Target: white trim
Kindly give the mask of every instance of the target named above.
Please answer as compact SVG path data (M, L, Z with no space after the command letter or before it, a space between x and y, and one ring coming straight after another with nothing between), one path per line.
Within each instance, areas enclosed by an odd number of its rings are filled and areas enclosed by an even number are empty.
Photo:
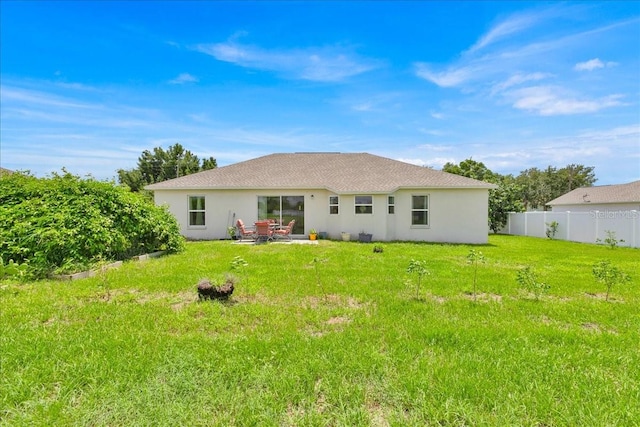
M187 194L187 229L207 229L207 218L206 220L207 213L206 208L207 204L206 195L202 194ZM204 224L202 225L191 225L191 213L198 213L203 212L203 216ZM191 198L197 198L202 198L204 205L204 209L191 209Z
M357 194L359 195L354 195L354 212L353 210L354 215L373 215L374 213L374 196L370 194ZM371 203L357 203L356 199L359 197L368 197L371 199ZM359 206L360 208L361 206L366 207L370 206L371 208L371 212L366 212L358 213L357 211Z
M329 215L339 215L340 213L340 196L338 195L329 195ZM335 206L337 208L337 212L332 214L331 209L333 207ZM337 203L332 203L331 200L332 198L336 198L337 199Z
M411 222L410 220L411 227L409 228L422 229L431 228L431 214L430 216L431 211L430 200L431 198L429 193L424 194L411 194L411 200L410 207L411 205L410 214ZM415 211L422 212L426 212L426 218L427 224L413 224L413 214ZM415 209L413 205L413 197L426 197L426 209Z

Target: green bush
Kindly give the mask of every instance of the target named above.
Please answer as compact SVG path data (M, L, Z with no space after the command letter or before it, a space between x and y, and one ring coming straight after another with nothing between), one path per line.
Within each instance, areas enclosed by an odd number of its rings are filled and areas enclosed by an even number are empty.
M82 179L66 172L62 174L54 174L49 178L38 178L25 174L17 173L0 178L0 258L14 260L19 263L28 261L34 275L40 277L52 272L72 271L87 267L99 260L122 260L145 253L161 250L172 252L180 251L185 246L176 220L166 209L156 206L143 197L109 182L98 181L92 178Z

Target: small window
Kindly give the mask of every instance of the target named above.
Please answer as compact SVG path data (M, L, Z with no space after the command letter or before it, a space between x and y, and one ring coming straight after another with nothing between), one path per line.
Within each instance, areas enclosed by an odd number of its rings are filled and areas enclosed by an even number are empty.
M388 214L395 214L395 197L393 196L388 196Z
M205 196L189 196L189 226L205 226Z
M337 196L330 196L329 199L329 213L333 215L335 215L339 214L339 197Z
M429 199L428 195L413 195L412 199L411 224L415 226L429 226Z
M355 196L355 214L373 214L373 196Z

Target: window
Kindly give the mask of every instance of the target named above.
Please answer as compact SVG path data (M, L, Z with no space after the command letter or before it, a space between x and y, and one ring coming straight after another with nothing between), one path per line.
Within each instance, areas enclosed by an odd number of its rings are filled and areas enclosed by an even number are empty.
M372 196L355 196L355 214L373 214L373 203Z
M395 197L393 196L388 196L388 214L395 214Z
M189 226L205 226L205 196L189 196Z
M411 223L414 226L429 226L429 195L413 195L412 198Z
M334 214L334 215L339 213L339 197L337 196L330 196L329 199L329 214Z

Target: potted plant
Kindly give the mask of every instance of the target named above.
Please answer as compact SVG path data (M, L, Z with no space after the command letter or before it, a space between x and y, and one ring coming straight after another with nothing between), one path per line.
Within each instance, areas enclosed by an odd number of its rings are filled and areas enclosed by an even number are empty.
M372 239L372 234L363 231L359 233L359 241L362 243L370 243Z
M309 232L309 236L310 240L317 240L317 232L313 227Z
M236 227L234 226L229 226L227 229L227 233L233 241L237 239L236 232Z
M346 232L341 232L341 236L343 241L350 241L350 233Z

